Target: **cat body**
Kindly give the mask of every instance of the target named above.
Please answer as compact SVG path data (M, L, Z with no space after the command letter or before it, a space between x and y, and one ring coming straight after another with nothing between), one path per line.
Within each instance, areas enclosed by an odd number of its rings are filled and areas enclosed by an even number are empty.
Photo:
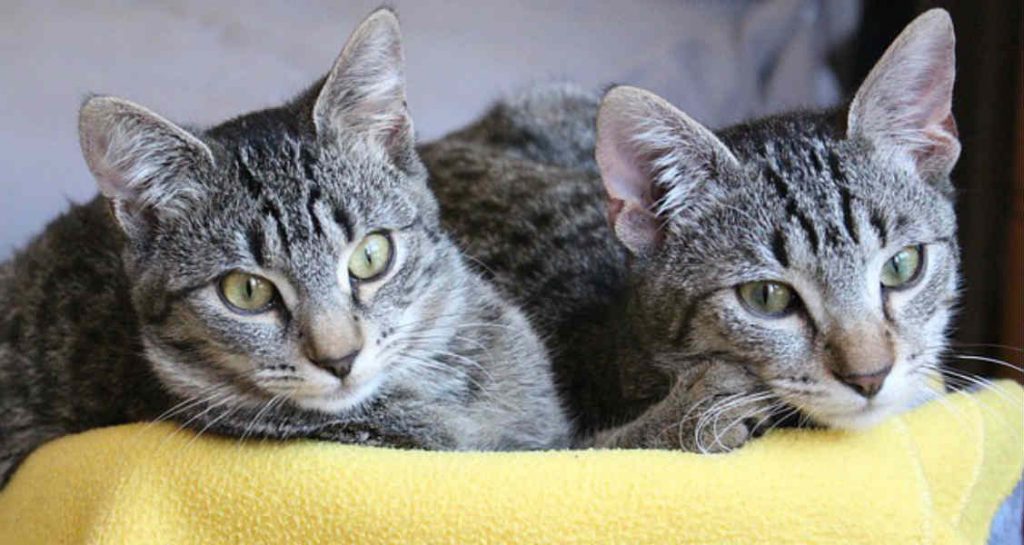
M950 172L960 151L950 107L954 73L952 25L944 11L932 10L910 25L874 68L849 107L840 111L795 113L753 121L713 133L653 94L630 87L614 87L601 101L563 89L536 91L493 108L478 124L423 148L446 226L502 289L514 296L548 340L584 444L633 447L666 447L705 451L729 450L788 417L831 427L854 428L870 425L935 396L937 370L958 288L958 258ZM592 117L593 125L551 114L561 111ZM569 153L590 146L595 150L596 163Z
M537 88L495 106L475 124L420 147L421 156L431 173L431 186L440 203L444 225L489 280L515 298L544 337L555 360L558 382L579 430L592 430L629 420L668 391L665 374L647 365L650 355L625 318L630 304L629 254L608 227L604 191L593 157L594 125L599 97L572 86L562 84Z
M206 130L181 128L146 109L120 99L94 96L83 105L80 122L83 152L103 195L65 213L0 270L0 478L42 442L70 433L132 421L172 418L186 427L241 437L307 437L363 444L439 449L532 449L564 446L569 426L555 393L545 348L520 312L468 267L440 226L437 205L426 185L426 173L415 152L411 122L405 108L400 37L395 16L380 9L355 31L329 75L287 105L245 115Z

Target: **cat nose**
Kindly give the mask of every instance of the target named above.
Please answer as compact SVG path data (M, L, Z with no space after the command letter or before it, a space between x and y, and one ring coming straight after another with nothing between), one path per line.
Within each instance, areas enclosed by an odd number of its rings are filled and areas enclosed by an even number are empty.
M866 320L856 323L844 324L829 334L826 350L829 356L826 366L836 379L867 399L873 398L881 389L895 362L895 352L891 338L884 325L880 320Z
M869 399L874 397L881 389L887 376L892 369L892 365L890 364L877 371L869 373L847 374L837 374L835 375L838 380L852 389L862 396Z
M340 379L345 378L351 371L354 361L359 354L359 350L355 350L341 357L309 357L310 361L315 365L331 373Z
M298 331L298 340L303 355L313 364L341 379L349 375L355 360L363 346L363 337L358 325L347 310L341 306L325 304L321 307L312 308L302 316L303 320Z

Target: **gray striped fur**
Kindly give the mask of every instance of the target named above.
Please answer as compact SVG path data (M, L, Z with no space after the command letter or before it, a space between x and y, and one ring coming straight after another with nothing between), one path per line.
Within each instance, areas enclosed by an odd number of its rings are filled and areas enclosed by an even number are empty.
M946 343L949 320L957 300L959 255L949 173L960 150L949 107L953 80L953 34L948 15L936 9L914 21L880 61L849 108L839 111L795 113L757 120L713 133L653 94L627 87L613 88L599 104L594 96L562 86L534 91L493 108L478 124L428 145L423 151L446 225L502 289L516 298L549 341L563 393L570 402L581 438L599 429L596 444L717 450L733 448L789 413L819 425L846 428L870 425L933 396L931 381ZM736 294L738 284L771 279L792 285L801 299L799 309L783 319L763 319L746 310ZM919 283L903 291L884 291L878 282L882 264L902 247L924 244L927 261ZM835 368L871 370L889 362L894 366L877 395L868 400L832 375ZM592 162L565 151L595 146L601 176Z
M95 97L82 106L82 149L104 195L66 212L0 270L0 479L6 478L16 463L45 440L97 427L166 416L198 431L277 438L307 437L363 444L440 449L537 449L565 445L569 426L556 397L545 349L521 313L465 264L455 245L440 229L437 203L426 186L426 172L413 149L412 126L405 110L400 37L394 14L380 9L355 31L330 75L287 105L247 114L208 129L185 129L122 99ZM252 316L231 312L217 294L218 279L233 269L259 274L275 282L282 299L272 311ZM366 233L388 230L396 250L393 264L379 281L353 282L347 272L348 255ZM362 347L349 374L341 379L310 362L305 343L314 335L330 344Z

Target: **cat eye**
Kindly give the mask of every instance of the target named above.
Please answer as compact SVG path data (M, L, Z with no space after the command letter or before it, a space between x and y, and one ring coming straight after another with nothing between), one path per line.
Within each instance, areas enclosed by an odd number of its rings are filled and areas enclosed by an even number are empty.
M389 236L383 233L378 232L367 235L357 246L349 259L348 268L351 277L360 281L369 281L381 277L387 270L393 257L392 245Z
M219 292L222 299L232 310L246 314L260 313L269 309L276 299L277 291L272 282L262 277L238 271L234 271L224 276L219 283Z
M741 300L747 308L760 315L773 318L781 317L789 313L795 305L797 299L790 286L778 282L768 281L756 281L739 285L737 290Z
M881 283L885 288L898 289L909 287L918 277L922 268L923 260L923 247L919 245L905 247L887 260L882 269L880 279Z

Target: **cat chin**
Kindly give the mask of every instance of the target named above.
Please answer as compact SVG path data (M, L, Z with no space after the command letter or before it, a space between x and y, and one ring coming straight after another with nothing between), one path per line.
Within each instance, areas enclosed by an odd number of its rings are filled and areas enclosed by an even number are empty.
M906 366L899 366L876 397L867 401L843 387L826 390L825 403L820 398L810 400L780 392L780 396L790 405L797 408L812 421L821 426L833 429L850 430L863 430L882 423L889 418L911 409L936 398L942 393L942 386L931 378L912 371L908 371Z
M882 422L894 414L901 412L901 408L890 405L869 405L863 409L846 413L823 414L807 411L813 421L821 425L829 428L855 431L870 428Z
M889 395L880 395L875 399L859 408L845 411L828 411L816 410L811 407L801 408L801 411L808 415L813 421L823 426L834 429L853 430L861 430L870 428L883 422L889 418L912 408L934 397L934 392L926 388L911 391L889 392Z
M347 412L355 409L368 400L378 389L383 379L381 373L366 381L356 384L341 384L338 388L318 395L292 397L291 401L297 406L303 409L335 415L339 413Z

